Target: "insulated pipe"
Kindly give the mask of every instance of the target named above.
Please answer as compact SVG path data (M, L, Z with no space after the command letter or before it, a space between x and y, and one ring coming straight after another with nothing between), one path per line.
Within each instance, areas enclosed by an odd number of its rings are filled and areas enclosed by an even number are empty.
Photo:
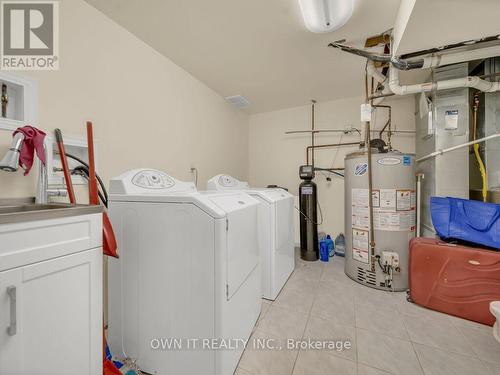
M434 55L416 60L404 59L386 54L376 54L360 49L344 45L339 42L333 42L327 46L337 48L349 53L364 57L373 62L389 62L396 68L400 70L404 70L421 69L434 67L468 61L500 56L500 45L493 46L482 48L477 48L472 50L446 54L438 56ZM456 45L455 47L465 46L468 44L464 43Z
M389 73L389 86L392 92L397 95L402 95L441 90L460 88L466 88L468 87L477 89L484 92L494 92L500 90L500 82L491 82L483 80L480 78L475 76L471 77L471 76L460 78L435 82L429 82L411 85L399 85L399 74L397 69L390 68Z
M434 55L423 59L423 69L428 68L452 64L469 61L495 57L500 55L500 44L495 46L487 47L473 50L460 52L456 53L445 54L438 56Z
M371 60L368 60L366 68L366 70L369 76L373 77L376 82L379 83L383 83L388 78L380 72L375 66L375 62Z

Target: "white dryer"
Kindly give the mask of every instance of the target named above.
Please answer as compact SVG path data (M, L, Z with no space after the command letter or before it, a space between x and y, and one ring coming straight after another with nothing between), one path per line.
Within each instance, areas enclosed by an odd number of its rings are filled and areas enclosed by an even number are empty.
M291 274L295 267L294 244L294 197L285 190L280 188L250 188L247 182L240 181L228 175L221 174L209 179L207 186L208 191L222 191L229 192L242 191L257 199L260 203L259 210L259 238L261 253L262 285L262 294L265 299L275 300Z
M108 342L114 355L135 360L140 368L147 373L166 375L191 375L196 374L233 375L244 347L234 339L248 339L259 316L261 305L261 281L257 235L258 201L244 193L225 194L217 193L199 193L192 183L179 181L164 173L154 170L133 170L111 180L109 214L117 237L120 259L109 259L109 317ZM238 347L234 350L214 350L216 344L226 348L227 344Z

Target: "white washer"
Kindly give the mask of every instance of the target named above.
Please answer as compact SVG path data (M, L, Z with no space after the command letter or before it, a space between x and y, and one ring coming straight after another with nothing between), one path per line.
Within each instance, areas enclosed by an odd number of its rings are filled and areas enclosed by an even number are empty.
M192 183L181 182L157 170L133 170L111 180L109 214L117 237L120 259L109 258L109 320L108 341L114 356L133 358L143 371L154 374L169 375L190 375L195 374L232 375L244 349L240 342L237 350L190 350L194 347L199 348L207 338L221 339L216 343L236 343L225 339L248 339L259 316L261 305L261 281L257 233L258 201L246 194L239 192L233 194L199 193ZM175 350L163 350L172 344Z
M260 203L259 210L259 238L261 253L262 285L262 294L265 299L275 300L291 274L295 267L294 244L294 197L285 190L280 188L250 188L247 182L240 181L228 175L220 174L208 180L207 189L210 190L231 192L242 191L257 199Z

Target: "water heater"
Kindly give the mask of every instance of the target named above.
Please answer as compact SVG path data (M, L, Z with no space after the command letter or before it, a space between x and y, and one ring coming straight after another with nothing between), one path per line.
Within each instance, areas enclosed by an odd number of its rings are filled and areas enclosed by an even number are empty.
M408 289L408 248L410 239L415 235L416 198L415 189L415 159L413 154L404 154L397 151L381 152L372 148L372 182L373 222L375 247L373 253L370 244L369 174L367 152L361 151L349 154L345 159L345 235L346 239L345 272L353 281L378 289L400 291Z

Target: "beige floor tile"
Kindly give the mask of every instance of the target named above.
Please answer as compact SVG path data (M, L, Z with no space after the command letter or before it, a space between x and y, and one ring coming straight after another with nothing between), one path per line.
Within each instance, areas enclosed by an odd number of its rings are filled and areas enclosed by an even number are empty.
M392 373L361 364L358 364L357 373L357 375L391 375Z
M421 375L423 374L412 345L409 341L394 338L377 333L358 328L356 328L357 338L358 362L379 369L396 374L407 375Z
M414 344L415 350L426 375L482 375L487 374L487 368L479 359L426 346L418 344Z
M375 308L379 307L392 308L397 309L397 300L394 295L397 293L380 290L357 284L355 288L353 288L354 292L355 301L358 303L362 303L366 305L370 304ZM401 294L399 291L397 294Z
M480 359L485 361L492 362L500 364L500 343L496 341L493 335L491 326L489 332L485 331L481 331L476 328L468 328L462 327L458 329L463 333L463 335L467 343L471 346L474 352Z
M306 278L312 280L319 281L321 277L323 270L324 264L318 260L314 262L299 263L296 267L294 271L291 276L292 279L298 278L299 279Z
M425 318L413 316L407 316L403 315L404 322L407 330L410 336L410 340L413 342L448 351L468 355L474 355L472 349L458 329L452 324L450 320L433 320Z
M406 293L398 293L394 295L394 296L397 303L397 307L401 314L417 317L423 318L436 321L442 321L446 322L450 320L450 315L445 314L423 307L411 302L408 302L406 298Z
M309 313L318 289L319 281L314 281L307 279L301 279L295 278L289 280L272 305L275 305L297 311Z
M356 375L356 363L352 361L331 355L321 351L301 351L298 356L293 373L293 375Z
M253 374L241 368L237 368L234 374L235 375L253 375Z
M249 345L245 351L239 363L238 367L254 375L289 375L292 373L298 350L286 350L286 344L282 339L274 338L263 332L258 329L256 330L250 339ZM269 343L275 347L281 346L282 350L274 349L261 349L257 348L257 344L253 345L251 344L257 342L258 339L261 343L263 339L271 339L275 340Z
M304 339L320 340L321 341L325 340L339 342L337 343L349 342L350 348L346 350L346 346L340 346L333 349L328 348L323 350L333 355L339 356L351 360L356 361L356 334L355 327L346 325L346 324L337 322L335 319L326 319L315 316L311 316L307 324L304 334Z
M492 331L492 327L482 324L468 320L453 316L448 316L450 320L457 328L462 329L460 328L472 329L479 332L486 333L491 333Z
M271 302L263 299L262 301L261 312L258 319L256 326L258 326L267 313L269 309L272 304Z
M295 338L299 339L302 337L308 318L308 314L304 312L294 311L289 309L283 308L278 305L272 305L259 325L259 329L266 333L279 338Z
M500 364L494 363L484 362L483 360L483 364L488 368L489 372L488 374L491 375L500 375Z
M359 284L347 277L344 272L343 261L341 265L337 265L340 263L329 262L332 263L324 266L323 271L321 276L321 280L324 281L336 282L337 283L346 284L350 286L355 286Z
M328 285L327 282L322 282L321 287L316 296L311 312L312 315L333 319L351 326L355 326L354 302L354 298L347 286L346 287L335 284Z
M355 304L356 327L362 328L390 336L407 340L409 339L409 337L404 324L403 319L397 308L375 307L370 303L365 303L358 300Z

